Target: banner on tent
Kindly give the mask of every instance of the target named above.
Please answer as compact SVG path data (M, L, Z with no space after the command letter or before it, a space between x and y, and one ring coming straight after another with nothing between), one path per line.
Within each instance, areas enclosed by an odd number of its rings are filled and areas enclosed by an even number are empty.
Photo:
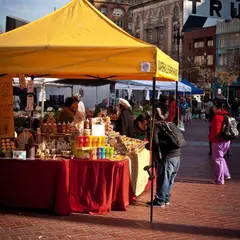
M178 70L170 65L160 60L158 60L158 71L159 71L166 74L171 75L175 77L178 77Z
M10 78L1 78L0 83L0 138L10 138L14 137L14 119L13 100L13 94L12 79Z

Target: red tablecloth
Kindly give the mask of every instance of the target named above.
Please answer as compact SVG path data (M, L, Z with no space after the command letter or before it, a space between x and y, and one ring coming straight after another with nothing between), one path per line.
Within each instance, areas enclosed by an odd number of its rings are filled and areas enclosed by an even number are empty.
M123 161L95 160L70 160L69 170L70 176L70 201L72 212L93 213L103 213L107 212L111 210L126 210L126 206L129 205L130 182L129 161L128 159Z
M60 215L66 215L71 213L71 210L68 197L68 187L69 161L59 160L50 161L50 160L45 161L41 160L12 160L0 159L0 205L11 207L33 208L40 209L51 209L56 213Z

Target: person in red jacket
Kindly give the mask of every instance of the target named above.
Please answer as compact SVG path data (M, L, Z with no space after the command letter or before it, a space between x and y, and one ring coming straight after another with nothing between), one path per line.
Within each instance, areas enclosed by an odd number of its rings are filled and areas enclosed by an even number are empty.
M213 108L214 113L214 117L211 123L210 131L209 136L209 140L212 144L212 158L214 163L215 169L215 181L213 181L217 184L224 184L226 179L227 180L231 178L229 170L225 159L224 156L227 152L230 147L231 142L229 141L224 140L221 136L221 129L223 124L224 118L224 116L229 114L226 109L227 109L227 105L223 102L219 100L215 104Z

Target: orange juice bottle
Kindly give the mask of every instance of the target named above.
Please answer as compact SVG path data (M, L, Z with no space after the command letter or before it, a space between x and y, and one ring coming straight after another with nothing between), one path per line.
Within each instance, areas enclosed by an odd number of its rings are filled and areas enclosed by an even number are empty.
M106 144L106 138L107 137L103 136L101 138L101 146L103 146L103 148Z
M99 137L95 137L97 138L97 147L101 147L101 137L97 136Z
M93 145L93 140L92 136L89 136L89 147L92 147Z
M96 140L97 140L95 136L92 136L92 147L96 147L97 145Z

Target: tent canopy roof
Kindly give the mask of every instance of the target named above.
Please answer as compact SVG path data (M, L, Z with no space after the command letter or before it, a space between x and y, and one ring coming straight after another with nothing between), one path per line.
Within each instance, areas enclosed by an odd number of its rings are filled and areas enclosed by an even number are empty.
M52 13L36 21L14 30L0 35L0 74L6 74L15 76L21 73L35 76L42 75L48 75L48 77L94 79L92 78L125 79L145 79L149 80L155 77L159 80L178 80L178 63L162 52L155 46L136 39L117 26L100 12L86 0L72 0L67 5Z
M203 90L199 88L194 86L194 85L189 82L187 78L183 79L182 81L180 81L188 86L190 86L192 90L192 94L197 94L201 95L205 93L204 92Z

